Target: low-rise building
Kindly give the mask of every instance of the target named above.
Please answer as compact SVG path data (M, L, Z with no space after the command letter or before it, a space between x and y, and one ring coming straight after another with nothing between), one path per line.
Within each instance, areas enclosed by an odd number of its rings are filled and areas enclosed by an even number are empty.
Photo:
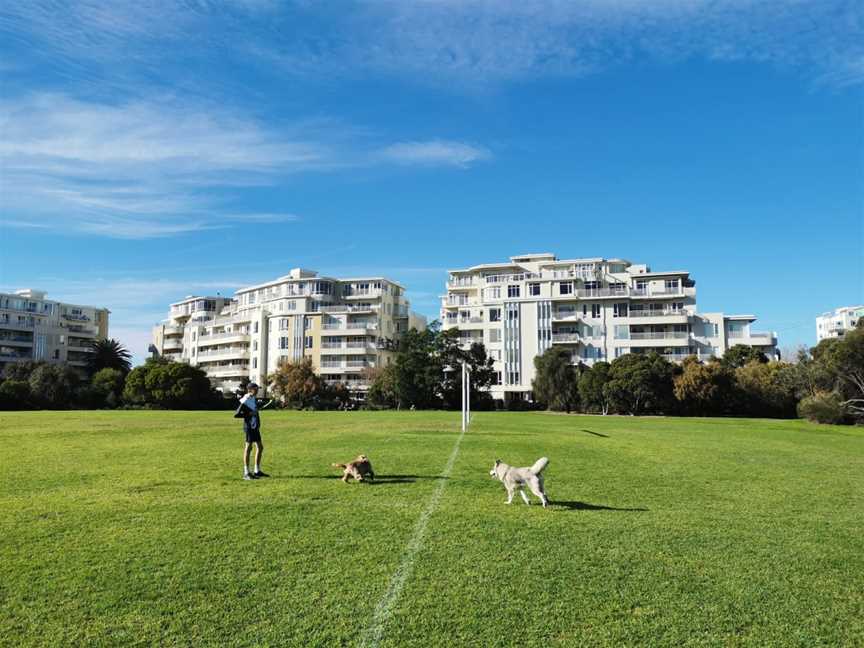
M824 313L816 318L816 329L817 343L823 339L836 338L841 337L850 330L854 329L864 316L864 305L843 307Z
M68 303L48 299L44 291L24 289L11 293L0 293L0 370L10 363L26 361L42 361L52 363L65 363L81 371L86 367L93 342L108 337L109 309Z
M446 295L442 295L441 318L443 328L458 328L463 346L482 341L495 362L498 382L491 389L494 399L529 398L534 374L534 358L556 344L570 351L573 363L592 364L599 360L609 361L628 353L657 352L671 361L680 361L691 354L703 359L720 356L735 343L756 347L770 357L776 357L777 334L753 331L754 315L729 315L697 312L695 283L686 270L654 272L648 266L623 259L585 258L562 260L549 253L514 256L502 263L490 263L450 271Z
M403 285L383 277L339 278L318 276L318 272L296 268L286 276L237 290L234 297L189 297L172 305L169 318L153 329L153 346L161 356L202 367L219 390L234 391L245 378L264 385L267 375L284 362L309 357L316 371L330 383L343 383L359 397L368 389L370 371L392 362L399 337L410 328L426 328L426 319L412 312Z

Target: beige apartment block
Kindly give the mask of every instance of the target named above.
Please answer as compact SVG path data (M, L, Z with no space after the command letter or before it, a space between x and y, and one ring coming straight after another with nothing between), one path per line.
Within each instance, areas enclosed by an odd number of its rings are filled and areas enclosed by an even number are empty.
M824 313L816 318L816 326L817 342L826 339L842 337L847 332L855 328L860 320L864 317L864 305L855 306L841 307L829 312Z
M86 367L92 344L95 340L108 338L109 309L104 308L66 303L48 299L44 291L25 289L10 293L0 293L0 370L9 363L28 361L42 361L52 363L64 363L82 371Z
M233 297L189 297L172 305L168 319L154 328L152 350L164 357L198 366L205 370L215 387L227 392L235 390L244 378L265 385L267 375L284 363L308 357L319 374L331 384L344 383L360 398L367 389L370 371L392 363L400 335L411 328L426 328L426 319L412 312L403 285L383 277L339 278L319 276L317 272L298 268L277 279L238 290Z
M549 253L512 256L507 262L484 264L451 271L441 303L441 321L444 329L458 328L461 342L466 347L481 341L495 361L498 382L490 389L495 399L529 398L534 374L534 358L556 344L570 351L573 364L612 360L624 354L658 352L670 361L679 362L691 354L703 359L720 356L733 345L742 344L758 348L770 357L776 357L777 334L751 330L755 315L729 315L697 312L695 283L686 271L653 272L646 264L635 264L623 259L586 258L562 260Z

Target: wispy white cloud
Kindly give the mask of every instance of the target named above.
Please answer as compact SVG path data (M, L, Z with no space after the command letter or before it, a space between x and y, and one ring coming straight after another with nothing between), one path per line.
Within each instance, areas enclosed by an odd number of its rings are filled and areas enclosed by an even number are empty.
M299 220L294 213L242 213L230 201L236 188L274 184L292 173L333 171L365 165L406 162L412 154L415 162L431 165L467 166L468 162L485 157L481 149L456 142L431 142L425 150L423 141L384 149L348 126L340 129L327 120L297 122L280 128L264 126L252 119L238 117L228 110L170 100L113 104L87 102L57 94L38 94L0 102L1 224L11 227L41 227L121 238L148 238L229 227L241 222L286 223Z
M403 164L426 165L450 165L464 168L475 162L489 159L492 155L487 149L465 143L439 140L430 141L401 142L390 145L381 151L381 156L386 159Z
M629 61L699 58L711 60L750 60L802 69L809 77L844 84L864 81L864 6L853 0L416 0L358 0L335 3L300 2L280 3L273 0L240 0L233 2L169 2L80 0L57 12L54 2L32 0L11 4L0 19L0 28L44 57L44 64L63 67L67 74L115 81L127 74L151 79L171 62L172 45L182 45L185 60L204 60L213 52L260 56L280 67L282 74L363 76L372 73L396 74L422 82L431 80L481 82L531 78L544 75L581 75Z

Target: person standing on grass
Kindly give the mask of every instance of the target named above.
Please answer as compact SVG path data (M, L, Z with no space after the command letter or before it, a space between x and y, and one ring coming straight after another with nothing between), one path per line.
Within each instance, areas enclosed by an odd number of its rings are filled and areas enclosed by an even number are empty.
M263 446L260 429L260 418L259 411L271 405L272 399L264 402L257 398L258 388L257 384L250 382L247 388L247 392L240 400L240 404L235 414L235 418L242 418L245 436L244 457L244 480L249 480L270 476L261 470L261 460L263 452ZM254 471L250 472L249 465L250 451L254 443L256 449Z

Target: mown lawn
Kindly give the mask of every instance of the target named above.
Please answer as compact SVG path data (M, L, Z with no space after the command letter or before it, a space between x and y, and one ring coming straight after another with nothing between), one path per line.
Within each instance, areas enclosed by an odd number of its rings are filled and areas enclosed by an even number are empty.
M407 573L402 564L417 522L441 482L439 478L459 436L458 413L337 413L265 412L263 424L267 480L241 481L242 432L230 412L3 412L0 423L0 644L13 645L357 646L400 564L407 578L380 633L381 646L649 646L712 645L864 646L864 430L791 421L596 417L527 413L480 413L466 436ZM546 476L552 508L505 503L504 487L487 476L494 458L526 466L543 454L552 458ZM368 453L380 478L377 484L342 484L329 463Z

